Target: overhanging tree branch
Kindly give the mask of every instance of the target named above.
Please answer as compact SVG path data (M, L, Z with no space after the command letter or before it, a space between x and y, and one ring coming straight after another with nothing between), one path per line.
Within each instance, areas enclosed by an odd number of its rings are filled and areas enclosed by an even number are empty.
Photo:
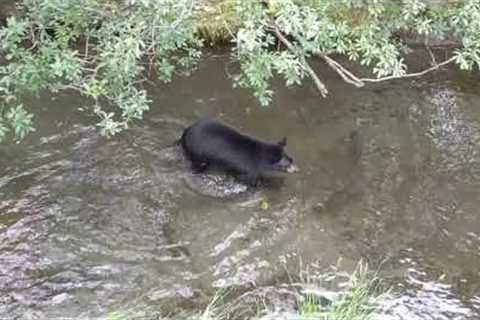
M378 82L390 80L395 79L408 78L421 76L438 69L443 66L451 63L455 61L456 59L455 55L452 57L429 68L424 70L420 72L413 73L409 73L404 75L394 76L390 76L378 78L360 78L359 80L363 82Z
M378 78L359 78L349 71L339 63L327 55L325 54L321 56L330 67L341 76L344 81L354 85L359 88L364 86L366 82L379 82L397 79L411 78L418 77L422 76L428 73L436 70L443 66L444 66L455 61L456 57L451 57L448 59L437 64L433 61L434 65L429 68L419 72L409 73L401 75L395 76L390 76Z
M308 63L302 56L301 61L305 69L314 82L320 93L324 98L328 95L328 91L326 87L315 72ZM270 28L276 36L292 53L297 54L294 46L283 34L276 23L272 22Z
M362 78L357 76L326 54L321 54L320 57L338 74L339 74L344 81L358 87L363 87L368 82L374 83L397 79L417 77L427 74L455 61L456 57L454 56L437 64L434 59L432 60L433 66L422 71L413 73L409 73L401 75L395 75L377 78ZM322 97L326 97L328 91L323 83L315 72L302 56L302 63L305 69L316 85ZM295 46L286 38L276 23L273 20L268 27L282 43L286 46L288 50L295 54L296 54Z
M323 54L325 55L321 55L321 56L329 66L337 72L342 78L345 82L355 85L357 87L363 87L365 83L358 78L336 61L331 58L327 55Z
M395 75L377 78L359 78L349 71L336 61L327 55L321 55L321 56L331 68L339 74L345 81L354 85L358 87L362 87L366 82L371 82L373 83L386 81L396 79L408 78L417 77L421 76L438 69L443 66L451 63L455 61L456 57L454 56L442 62L437 64L433 60L434 65L431 67L419 72L413 73L409 73L402 75Z
M367 82L379 82L391 80L396 79L416 77L421 76L438 69L443 66L451 63L455 61L456 57L452 57L440 63L436 64L429 68L419 72L413 73L409 73L402 75L381 77L379 78L359 78L349 71L336 61L327 55L320 55L327 63L333 69L347 82L353 84L358 87L362 86Z

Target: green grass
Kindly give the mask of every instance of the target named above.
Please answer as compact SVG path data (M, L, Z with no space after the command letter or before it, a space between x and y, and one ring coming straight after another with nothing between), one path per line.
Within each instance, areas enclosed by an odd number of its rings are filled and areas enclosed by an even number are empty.
M228 310L229 308L224 305L223 306L223 302L225 294L220 291L215 294L213 298L207 306L204 311L196 315L192 316L192 320L219 320L224 318L229 312Z
M319 298L312 294L306 294L301 301L298 302L298 311L302 319L325 319L325 312L324 312Z
M224 44L233 39L240 25L240 22L235 10L235 0L223 0L219 1L216 1L208 5L203 6L199 11L197 15L198 22L197 25L197 32L201 38L205 40L206 44L211 46L216 45Z
M373 314L375 310L375 304L382 298L383 294L380 288L380 281L376 274L369 271L367 264L360 261L356 269L350 278L350 284L349 289L339 295L338 299L332 302L331 306L327 307L323 307L318 297L310 293L305 294L298 302L298 311L302 320L369 320L373 318Z

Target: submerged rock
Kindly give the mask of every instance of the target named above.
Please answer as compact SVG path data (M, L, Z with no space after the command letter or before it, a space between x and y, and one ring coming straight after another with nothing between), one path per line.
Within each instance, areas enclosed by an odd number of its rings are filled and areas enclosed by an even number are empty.
M189 188L196 192L200 194L217 198L225 198L243 193L248 190L247 186L236 181L234 177L224 174L193 174L185 177L185 182Z

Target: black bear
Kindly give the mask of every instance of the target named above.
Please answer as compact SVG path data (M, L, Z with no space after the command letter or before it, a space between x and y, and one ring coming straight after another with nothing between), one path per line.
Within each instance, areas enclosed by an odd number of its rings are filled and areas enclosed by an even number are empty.
M260 173L268 171L273 171L294 172L298 170L294 164L292 158L285 154L286 136L278 143L271 143L259 140L242 134L230 127L214 120L200 120L189 127L184 131L180 141L185 153L192 163L192 167L195 172L201 172L210 167L233 173L239 180L252 186L256 186Z

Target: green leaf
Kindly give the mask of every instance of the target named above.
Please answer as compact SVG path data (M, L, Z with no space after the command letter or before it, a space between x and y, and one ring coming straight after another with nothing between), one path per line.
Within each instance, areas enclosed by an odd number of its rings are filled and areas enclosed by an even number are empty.
M262 200L260 203L260 208L263 210L268 210L270 206L267 200L263 199Z
M96 125L101 128L100 129L100 134L106 137L110 137L113 136L118 133L121 132L123 124L114 120L113 118L115 114L113 112L108 114L102 111L101 111L97 113L102 117L102 121L101 121Z
M10 125L13 129L16 138L21 140L29 133L35 131L33 127L32 122L33 114L28 113L21 104L16 107L12 107L5 115L5 119L10 122Z

